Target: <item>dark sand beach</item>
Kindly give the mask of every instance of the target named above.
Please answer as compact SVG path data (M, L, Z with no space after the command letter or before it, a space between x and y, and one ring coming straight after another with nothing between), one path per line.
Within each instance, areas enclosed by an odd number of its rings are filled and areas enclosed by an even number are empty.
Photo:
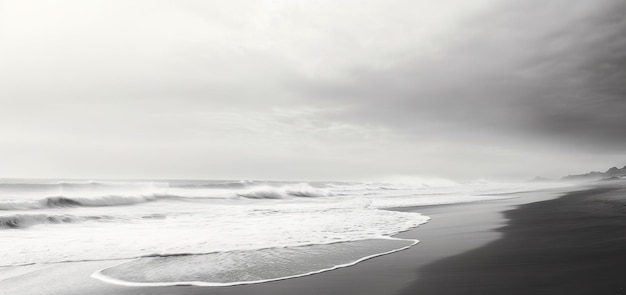
M569 193L561 198L523 205L516 209L505 212L508 224L497 231L503 233L501 238L482 247L435 262L418 270L419 279L400 294L622 294L626 293L626 191L623 184L612 183L593 188Z
M417 228L397 235L397 237L420 239L420 243L410 249L364 261L354 266L304 277L259 284L223 287L176 286L172 287L126 287L106 283L90 278L91 273L99 269L119 263L119 261L72 263L33 268L1 281L0 294L378 294L618 294L622 291L626 245L626 210L623 185L611 184L594 188L574 189L569 193L559 190L511 194L514 198L495 201L401 209L419 212L432 217L430 222Z

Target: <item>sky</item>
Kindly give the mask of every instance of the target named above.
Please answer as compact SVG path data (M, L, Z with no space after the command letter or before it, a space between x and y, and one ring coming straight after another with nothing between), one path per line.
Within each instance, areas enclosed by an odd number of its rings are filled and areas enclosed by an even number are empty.
M313 180L372 180L392 176L438 177L456 180L497 179L523 180L537 176L555 177L626 165L626 0L471 0L215 0L211 1L117 0L0 0L0 177L224 179Z

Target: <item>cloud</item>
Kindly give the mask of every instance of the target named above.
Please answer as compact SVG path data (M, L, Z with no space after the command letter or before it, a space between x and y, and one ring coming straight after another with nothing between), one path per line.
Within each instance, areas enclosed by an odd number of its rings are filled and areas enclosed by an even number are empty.
M0 24L0 143L1 174L9 176L136 177L348 179L390 174L416 174L460 178L502 175L519 177L537 174L570 174L571 169L612 164L624 154L626 56L626 24L621 14L626 5L617 0L483 1L336 0L312 1L40 1L2 1Z
M416 55L411 59L382 70L364 67L354 70L350 82L309 84L310 91L352 108L351 119L370 122L375 121L421 137L473 137L479 140L511 141L519 145L518 139L551 142L574 143L591 148L618 150L626 148L626 137L622 136L626 123L626 117L622 115L626 109L625 63L626 59L626 21L619 14L626 6L622 1L520 1L507 3L466 22L465 27L438 40L447 45L431 56Z

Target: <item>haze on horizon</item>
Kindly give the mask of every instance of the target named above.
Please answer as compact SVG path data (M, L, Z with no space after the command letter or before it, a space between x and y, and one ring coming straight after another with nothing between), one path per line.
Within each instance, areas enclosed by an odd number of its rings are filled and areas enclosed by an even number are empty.
M298 1L195 1L133 0L82 1L0 0L0 177L103 178L151 178L329 180L373 179L390 175L415 175L456 179L524 179L538 175L554 177L626 165L626 6L621 0L522 0L502 1L488 0Z

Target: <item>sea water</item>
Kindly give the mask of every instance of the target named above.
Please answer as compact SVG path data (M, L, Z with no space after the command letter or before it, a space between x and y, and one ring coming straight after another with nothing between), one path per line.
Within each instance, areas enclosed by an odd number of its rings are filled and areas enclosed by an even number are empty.
M446 183L434 185L426 183L412 184L365 182L311 182L241 181L89 181L55 180L0 180L0 187L0 267L34 264L49 264L79 261L120 260L123 264L95 273L94 277L114 283L133 285L164 285L187 284L219 286L259 282L301 276L350 265L372 257L408 248L419 241L392 238L394 234L416 227L428 221L429 217L418 213L394 211L385 208L457 203L499 199L505 196L493 194L521 190L526 186L480 182L465 184Z

